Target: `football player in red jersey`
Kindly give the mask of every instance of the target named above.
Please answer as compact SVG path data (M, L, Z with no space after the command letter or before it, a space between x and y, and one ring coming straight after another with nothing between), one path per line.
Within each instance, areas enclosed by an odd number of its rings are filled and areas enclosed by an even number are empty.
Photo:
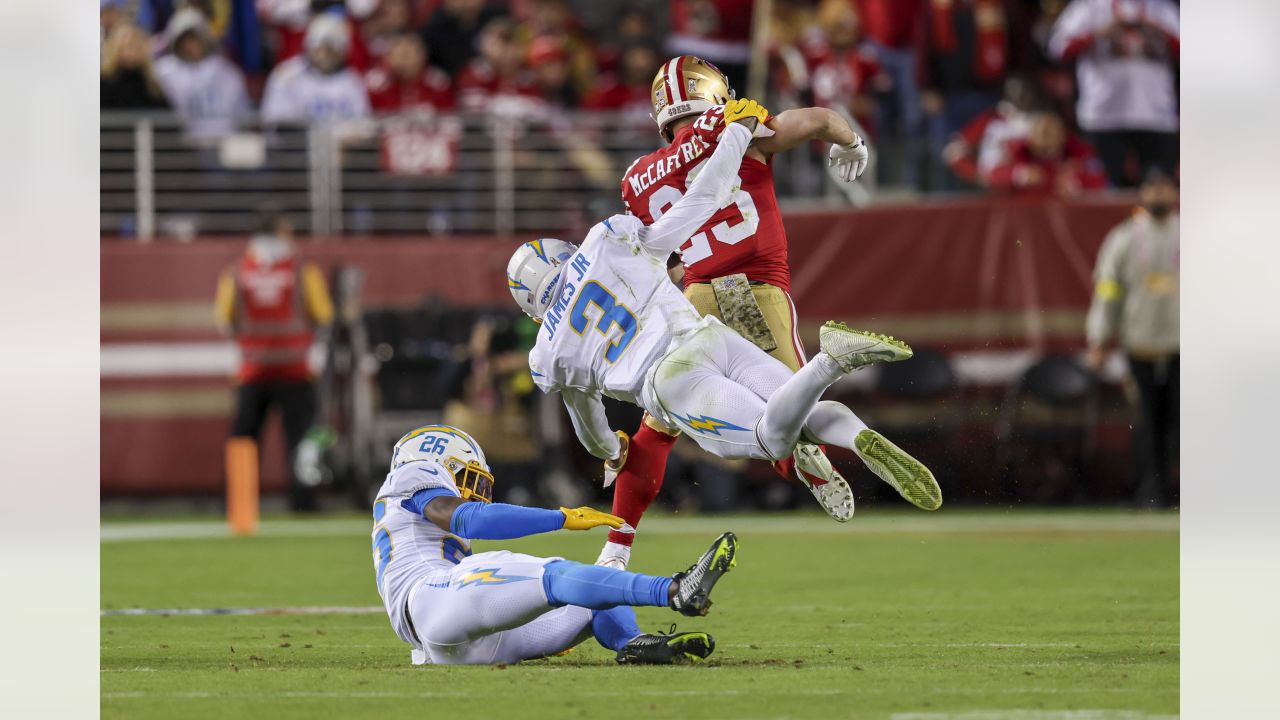
M840 115L824 107L787 110L769 119L741 163L740 184L730 201L679 249L686 295L701 314L717 316L794 371L805 363L805 355L796 331L796 311L788 293L790 281L786 236L774 191L771 159L774 154L817 140L830 143L829 160L845 181L854 181L865 169L870 155L866 144ZM648 224L656 221L683 193L690 176L715 147L724 104L735 96L724 74L709 62L687 55L670 59L655 76L651 91L654 120L668 145L635 161L621 180L623 200L628 210ZM613 512L634 527L660 490L667 459L678 432L647 416L633 437L623 438L625 449L617 462L606 466L606 482L616 479ZM853 494L819 446L802 442L791 459L774 464L782 475L790 476L792 469L834 519L843 522L853 517ZM634 534L613 531L597 563L625 568Z

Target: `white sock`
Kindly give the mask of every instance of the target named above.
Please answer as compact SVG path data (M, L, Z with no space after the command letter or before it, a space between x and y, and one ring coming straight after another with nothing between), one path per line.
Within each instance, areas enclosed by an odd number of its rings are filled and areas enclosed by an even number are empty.
M830 356L820 353L781 386L768 398L764 415L757 428L758 436L766 451L780 459L788 456L799 438L808 418L815 408L822 393L845 374Z
M840 403L832 401L820 401L816 406L805 423L806 434L816 440L818 444L837 446L853 450L855 439L860 432L868 427L852 410Z
M603 565L608 561L616 558L621 559L624 567L629 564L632 547L612 542L606 542L595 564L598 565Z

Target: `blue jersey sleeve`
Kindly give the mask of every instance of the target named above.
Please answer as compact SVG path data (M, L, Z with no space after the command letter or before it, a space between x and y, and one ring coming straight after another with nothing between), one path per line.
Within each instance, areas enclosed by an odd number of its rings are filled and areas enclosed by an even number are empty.
M561 529L565 521L564 513L558 510L530 508L500 503L467 502L455 509L451 519L451 532L457 536L469 539L483 539L496 540L517 538Z

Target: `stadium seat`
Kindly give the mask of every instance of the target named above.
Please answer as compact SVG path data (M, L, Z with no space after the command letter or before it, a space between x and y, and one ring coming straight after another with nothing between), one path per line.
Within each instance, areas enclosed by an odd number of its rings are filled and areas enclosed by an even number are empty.
M1089 480L1088 465L1094 454L1094 437L1098 420L1097 378L1072 356L1064 354L1050 354L1035 362L1007 392L995 430L997 441L997 466L1003 491L1016 499L1046 502L1070 502L1081 497Z

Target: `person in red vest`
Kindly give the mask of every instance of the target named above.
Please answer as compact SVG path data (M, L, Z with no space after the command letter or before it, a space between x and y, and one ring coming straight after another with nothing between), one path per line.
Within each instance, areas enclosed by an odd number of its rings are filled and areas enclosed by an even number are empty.
M315 488L302 485L293 471L293 455L313 421L316 407L315 383L307 360L316 330L330 325L335 311L321 270L296 258L292 225L281 210L263 207L256 222L255 231L241 260L220 277L215 304L217 325L234 337L240 350L235 412L231 433L233 437L251 437L259 441L265 417L273 405L280 407L288 451L286 475L289 479L289 504L294 511L316 510Z

